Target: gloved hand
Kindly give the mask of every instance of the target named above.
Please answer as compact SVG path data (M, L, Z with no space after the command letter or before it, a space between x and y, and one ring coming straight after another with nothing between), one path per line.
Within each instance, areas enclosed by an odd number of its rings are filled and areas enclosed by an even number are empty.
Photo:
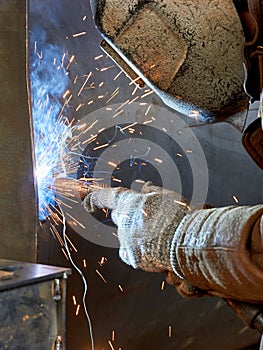
M98 208L105 208L112 209L112 219L118 226L118 233L120 244L120 248L119 253L122 260L135 268L140 268L147 271L160 272L165 272L167 282L175 285L179 293L184 296L191 296L198 297L206 293L193 285L185 279L174 254L171 251L171 242L177 227L185 215L198 209L198 207L192 208L192 211L184 198L174 192L155 186L148 182L143 186L141 194L122 187L114 188L104 188L100 185L92 182L88 184L84 181L75 180L71 178L57 178L52 188L58 195L63 194L72 197L81 197L83 200L83 206L89 212L93 212Z
M105 208L112 209L112 220L118 227L118 236L120 244L119 256L126 263L136 268L140 268L147 271L156 272L173 271L170 260L170 253L171 241L175 231L182 218L191 210L186 200L176 193L153 185L148 182L142 188L141 193L136 192L122 187L114 188L100 188L94 189L84 198L83 203L84 208L89 212L93 212L98 208Z

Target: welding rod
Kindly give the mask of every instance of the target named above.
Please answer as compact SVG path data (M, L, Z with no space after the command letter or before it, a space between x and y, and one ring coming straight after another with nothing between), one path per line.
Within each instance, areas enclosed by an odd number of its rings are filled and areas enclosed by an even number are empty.
M107 187L107 186L97 181L101 180L103 179L91 178L76 179L63 177L57 177L59 178L55 178L54 182L51 187L51 189L55 194L67 196L68 195L76 197L80 197L82 199L90 192L95 189L100 188Z

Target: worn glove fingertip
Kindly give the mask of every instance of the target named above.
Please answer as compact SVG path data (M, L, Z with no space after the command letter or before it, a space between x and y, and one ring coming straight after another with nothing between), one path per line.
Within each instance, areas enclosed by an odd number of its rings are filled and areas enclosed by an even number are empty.
M84 208L87 212L92 213L96 211L97 209L97 207L94 202L93 196L93 192L91 192L87 194L84 198L82 202L82 204Z

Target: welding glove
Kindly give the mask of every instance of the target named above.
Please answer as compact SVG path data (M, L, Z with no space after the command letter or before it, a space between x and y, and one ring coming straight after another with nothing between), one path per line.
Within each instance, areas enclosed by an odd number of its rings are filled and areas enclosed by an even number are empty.
M90 212L94 211L98 208L107 208L112 209L112 218L118 227L118 235L120 242L120 256L122 260L133 267L149 271L166 273L168 282L175 284L179 293L185 296L200 296L206 294L250 302L263 303L262 287L263 283L263 205L245 206L231 206L219 208L202 209L194 207L190 209L186 201L179 195L171 191L165 190L147 183L143 186L141 194L124 188L96 188L90 189L71 180L67 183L62 180L56 183L57 187L62 184L60 188L74 194L84 191L85 195L83 202L84 208Z
M92 191L86 196L83 202L84 208L89 212L95 211L98 208L104 208L113 209L111 214L113 222L118 226L118 236L120 244L119 255L124 262L133 267L142 269L146 271L156 272L173 271L170 260L170 249L173 236L176 229L181 220L190 210L186 200L176 193L168 190L164 190L148 182L142 188L140 193L120 187L116 188L99 188Z

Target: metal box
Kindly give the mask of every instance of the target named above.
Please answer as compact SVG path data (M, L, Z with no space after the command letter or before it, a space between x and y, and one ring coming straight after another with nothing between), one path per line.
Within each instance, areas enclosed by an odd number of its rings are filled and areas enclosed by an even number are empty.
M66 284L67 276L71 273L70 269L45 265L14 261L0 259L0 305L1 309L0 318L0 349L21 350L65 350L65 324Z

